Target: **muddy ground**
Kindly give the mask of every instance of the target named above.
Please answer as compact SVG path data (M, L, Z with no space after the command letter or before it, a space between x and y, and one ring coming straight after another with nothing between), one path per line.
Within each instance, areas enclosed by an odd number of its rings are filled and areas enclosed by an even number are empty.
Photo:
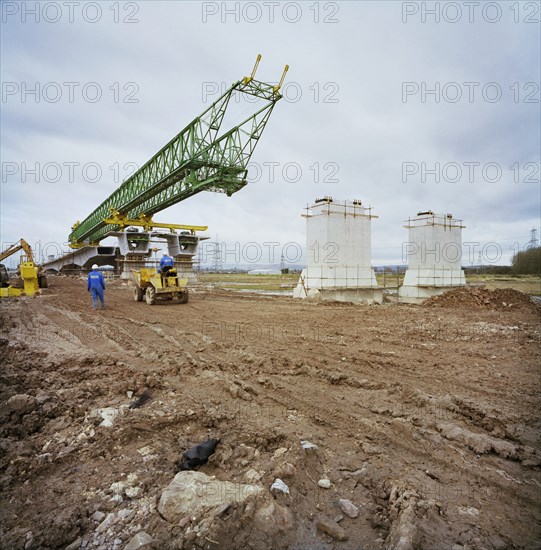
M49 288L43 297L1 301L1 316L1 534L1 548L138 548L133 536L144 531L145 548L195 548L492 549L541 547L540 310L527 304L508 308L428 307L401 305L361 306L198 290L185 306L169 301L154 306L133 302L131 290L118 282L108 286L106 311L92 311L84 280L51 276ZM158 508L159 497L178 471L175 464L189 446L210 437L222 438L214 455L199 471L220 481L257 484L263 490L242 502L191 512L177 521L165 520ZM351 518L337 503L347 498L359 511ZM127 407L146 390L153 397L139 408ZM276 477L285 481L290 494L269 490ZM317 448L303 449L300 441L311 441ZM317 484L322 479L330 481L329 489ZM109 411L112 425L102 425Z

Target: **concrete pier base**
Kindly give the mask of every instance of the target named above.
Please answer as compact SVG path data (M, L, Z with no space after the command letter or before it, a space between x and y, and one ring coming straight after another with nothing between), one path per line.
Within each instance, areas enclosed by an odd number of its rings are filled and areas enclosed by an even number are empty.
M355 289L347 288L342 289L323 289L312 291L318 294L322 301L337 301L348 302L358 304L381 304L383 301L383 289L375 288L359 288Z
M363 304L371 304L376 303L381 304L383 301L383 288L378 286L354 287L334 287L330 286L320 287L312 287L308 284L309 280L306 276L306 270L303 270L298 283L293 292L293 297L303 299L330 301L339 301Z

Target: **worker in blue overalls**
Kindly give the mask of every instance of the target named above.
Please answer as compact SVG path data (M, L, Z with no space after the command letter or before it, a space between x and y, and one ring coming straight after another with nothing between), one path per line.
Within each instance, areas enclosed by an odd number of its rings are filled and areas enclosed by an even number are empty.
M95 311L98 306L98 297L100 301L102 309L105 309L104 295L104 291L106 287L104 278L102 273L98 269L98 265L94 264L92 267L92 271L88 274L88 283L87 290L91 292L92 302L92 307Z
M162 273L165 275L173 266L174 268L174 261L172 257L167 254L167 252L163 252L159 265L158 273Z

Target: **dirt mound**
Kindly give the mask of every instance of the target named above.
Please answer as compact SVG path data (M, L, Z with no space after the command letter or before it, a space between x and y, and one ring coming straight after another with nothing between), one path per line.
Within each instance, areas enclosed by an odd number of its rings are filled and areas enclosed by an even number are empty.
M422 305L429 307L460 308L464 307L471 308L476 308L501 311L526 308L538 309L537 305L533 303L529 295L513 289L498 289L492 290L476 287L459 287L428 299Z

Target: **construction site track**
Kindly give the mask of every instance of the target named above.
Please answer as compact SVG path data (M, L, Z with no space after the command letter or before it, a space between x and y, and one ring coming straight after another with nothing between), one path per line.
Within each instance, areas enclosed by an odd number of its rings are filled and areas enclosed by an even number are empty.
M372 306L314 302L223 291L192 290L188 304L165 301L152 306L133 301L131 288L117 280L107 287L105 310L92 311L85 280L52 276L42 297L4 300L1 304L0 459L2 521L1 548L51 548L74 547L122 548L141 529L154 538L149 548L443 548L470 549L539 548L541 544L541 411L540 309L522 295L485 296L477 291L472 307L464 291L424 306L395 305ZM292 512L293 524L265 539L246 518L247 510L234 510L212 522L208 540L201 541L195 529L171 524L156 511L156 502L176 473L175 464L187 447L209 437L222 438L215 454L200 471L224 481L238 482L254 469L265 492L285 469L291 497L280 500ZM360 516L339 521L348 538L339 542L315 527L320 514L333 518L339 514L338 499L348 499L359 507ZM131 475L141 489L131 497L112 499L111 485ZM130 519L101 530L95 514L123 511ZM317 445L317 460L307 464L299 442L307 440ZM102 426L101 411L110 408L118 412L111 427ZM140 408L128 409L128 405L145 391L152 398ZM318 476L331 480L329 490L317 486Z

